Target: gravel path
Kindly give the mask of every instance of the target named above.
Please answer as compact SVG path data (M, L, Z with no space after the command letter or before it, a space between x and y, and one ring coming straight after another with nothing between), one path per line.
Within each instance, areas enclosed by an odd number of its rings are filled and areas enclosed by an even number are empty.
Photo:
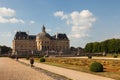
M48 76L45 74L41 72L40 74L40 72L35 70L30 67L24 65L16 61L9 58L6 58L0 57L0 80L54 80L52 77Z
M111 60L120 60L120 58L111 58L107 57L109 58L105 57L92 57L92 59L98 59ZM87 57L64 57L67 58L89 58Z
M73 80L114 80L114 79L103 77L91 74L77 71L63 68L49 65L44 64L35 62L34 66L44 69L57 74L65 76ZM19 61L29 64L29 61L27 60L20 59L22 60Z

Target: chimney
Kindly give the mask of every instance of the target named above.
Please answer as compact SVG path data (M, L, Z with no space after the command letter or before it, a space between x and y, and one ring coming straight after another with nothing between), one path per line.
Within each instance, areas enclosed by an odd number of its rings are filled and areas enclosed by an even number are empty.
M58 33L56 33L56 39L58 39Z
M29 31L27 31L27 39L29 39Z

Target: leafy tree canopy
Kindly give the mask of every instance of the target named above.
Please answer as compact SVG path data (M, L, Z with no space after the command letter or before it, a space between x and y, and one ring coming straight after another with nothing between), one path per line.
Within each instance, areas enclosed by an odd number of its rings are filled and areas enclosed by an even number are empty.
M112 38L114 39L109 39L101 42L97 42L87 43L85 47L85 52L94 53L100 52L113 53L120 53L120 39L116 39Z
M2 46L0 45L1 54L6 54L12 51L11 47L8 47L4 45L5 46Z

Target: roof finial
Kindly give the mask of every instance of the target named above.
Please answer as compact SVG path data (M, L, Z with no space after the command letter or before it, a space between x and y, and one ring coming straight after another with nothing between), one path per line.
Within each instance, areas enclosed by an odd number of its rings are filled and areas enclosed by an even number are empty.
M45 28L45 26L43 24L42 31L44 33L46 33Z

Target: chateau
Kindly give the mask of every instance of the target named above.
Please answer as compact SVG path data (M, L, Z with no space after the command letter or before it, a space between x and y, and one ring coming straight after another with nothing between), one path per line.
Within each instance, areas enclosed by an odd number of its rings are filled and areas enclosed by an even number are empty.
M45 27L43 24L42 31L42 32L37 35L29 35L28 33L19 31L17 32L16 33L14 37L13 44L13 54L19 53L20 54L24 54L33 53L37 51L37 52L42 51L57 51L57 52L61 51L63 52L68 50L69 48L69 40L67 36L65 35L67 34L59 33L58 33L53 36L50 35L46 32Z

